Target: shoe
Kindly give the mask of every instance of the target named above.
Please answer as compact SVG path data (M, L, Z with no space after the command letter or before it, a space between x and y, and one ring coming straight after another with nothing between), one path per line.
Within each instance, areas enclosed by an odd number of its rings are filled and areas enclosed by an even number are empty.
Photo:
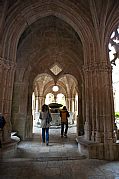
M61 135L61 138L63 138L63 135Z
M48 142L47 141L46 146L48 146Z
M65 135L63 136L67 138L67 134L63 134Z

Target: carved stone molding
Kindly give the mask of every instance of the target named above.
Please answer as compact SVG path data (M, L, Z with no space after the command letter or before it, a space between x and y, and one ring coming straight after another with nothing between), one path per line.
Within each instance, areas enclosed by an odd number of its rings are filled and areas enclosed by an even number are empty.
M9 70L10 69L15 69L16 67L16 63L13 62L13 61L5 59L6 58L0 57L0 66L4 68Z
M108 72L112 72L112 68L111 65L110 65L103 63L91 63L91 64L83 66L83 71L85 72L98 71Z

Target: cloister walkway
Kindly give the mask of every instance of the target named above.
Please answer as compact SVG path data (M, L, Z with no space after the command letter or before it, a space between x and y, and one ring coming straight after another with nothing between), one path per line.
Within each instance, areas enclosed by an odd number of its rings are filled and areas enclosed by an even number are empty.
M0 179L51 179L49 178L56 179L111 179L119 179L119 161L112 161L114 162L92 159L88 159L84 156L79 153L78 150L77 144L75 140L76 136L76 126L69 126L68 138L60 138L60 127L51 127L50 132L50 141L49 146L42 145L41 138L41 128L37 128L36 132L33 136L32 140L23 141L19 143L16 153L12 157L10 156L4 159L0 160Z

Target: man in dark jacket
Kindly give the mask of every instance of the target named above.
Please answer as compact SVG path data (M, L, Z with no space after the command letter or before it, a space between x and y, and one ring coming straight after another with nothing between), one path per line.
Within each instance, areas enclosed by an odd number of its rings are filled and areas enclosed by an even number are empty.
M68 117L70 116L68 111L67 110L66 106L65 105L61 111L60 110L61 124L61 137L63 137L63 133L65 137L67 137L68 125ZM64 130L64 125L65 127L65 133Z

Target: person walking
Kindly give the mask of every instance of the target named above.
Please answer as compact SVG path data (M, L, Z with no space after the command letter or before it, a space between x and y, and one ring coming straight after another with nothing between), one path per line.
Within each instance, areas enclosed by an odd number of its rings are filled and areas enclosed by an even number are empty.
M48 105L44 104L42 107L42 111L40 113L41 124L42 132L42 143L45 143L46 142L47 147L49 143L49 131L50 123L52 120L51 113L50 113Z
M64 137L67 137L68 125L68 117L70 117L69 112L68 113L67 109L65 105L61 111L60 110L61 124L61 136L62 138L64 133ZM64 130L64 125L65 127L65 133Z

